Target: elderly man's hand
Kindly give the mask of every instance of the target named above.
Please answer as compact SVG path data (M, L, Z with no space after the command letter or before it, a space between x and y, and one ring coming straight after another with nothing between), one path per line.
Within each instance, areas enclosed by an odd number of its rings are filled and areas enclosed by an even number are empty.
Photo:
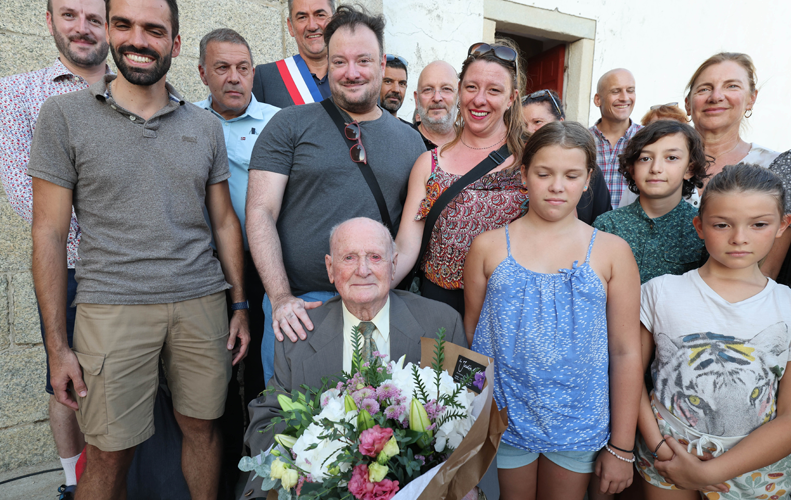
M303 326L309 330L313 330L313 325L305 310L316 308L322 305L322 301L308 302L289 294L270 298L272 305L272 323L275 335L278 341L284 341L284 333L293 343L299 339L304 341L307 336Z

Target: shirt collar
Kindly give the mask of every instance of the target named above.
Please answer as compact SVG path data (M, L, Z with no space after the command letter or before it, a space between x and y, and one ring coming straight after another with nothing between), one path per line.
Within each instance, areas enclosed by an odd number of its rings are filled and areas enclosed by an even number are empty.
M70 71L61 61L58 56L53 64L48 68L46 77L49 81L53 81L61 77L67 76L72 77L76 77L81 78ZM105 64L105 74L112 74L111 70L107 64Z
M213 101L213 97L210 93L207 99L196 104L211 112L224 121L231 122L243 119L249 117L258 120L264 120L264 110L262 105L256 100L255 96L251 93L251 99L244 113L237 117L227 120L214 110L211 105Z
M684 212L687 207L684 205L689 205L683 197L682 198L677 206L667 213L659 217L653 219L647 215L639 201L639 195L638 199L626 207L630 211L641 219L652 222L656 224L660 224L674 219Z
M389 337L389 316L390 298L388 293L387 301L380 311L374 316L371 321L382 336L386 341ZM351 312L350 313L341 299L344 325L348 325L350 330L350 328L358 325L361 321L360 319L355 317Z
M631 137L638 130L639 130L642 126L635 122L630 118L630 124L625 133L624 132L624 137ZM600 117L590 129L592 131L601 138L605 138L604 134L601 131L598 126L602 120Z
M103 79L90 86L90 92L97 98L105 100L111 97L109 89L109 84L118 76L114 74L106 74ZM173 86L166 82L165 87L168 92L170 101L176 103L180 106L185 104L183 98Z

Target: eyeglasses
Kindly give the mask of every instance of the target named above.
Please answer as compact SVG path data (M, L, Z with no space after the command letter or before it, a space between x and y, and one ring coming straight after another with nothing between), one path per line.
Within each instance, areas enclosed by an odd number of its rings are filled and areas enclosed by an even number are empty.
M468 57L479 57L491 52L496 57L502 61L507 63L515 69L516 69L516 62L518 55L516 51L510 47L499 45L492 45L479 42L479 43L472 44L468 50Z
M655 105L650 107L650 110L655 110L659 109L663 107L677 107L679 103L677 102L673 102L671 103Z
M537 91L532 93L527 96L527 99L537 99L545 95L549 96L558 113L558 115L562 117L563 113L558 103L555 99L552 93L549 89L542 89L544 90Z
M386 57L386 61L389 62L396 60L400 62L406 67L408 67L408 64L406 60L400 56L396 55L388 54Z
M358 142L350 148L350 157L354 162L359 163L367 164L367 157L366 152L361 140L361 129L359 124L356 120L346 125L344 132L347 139Z

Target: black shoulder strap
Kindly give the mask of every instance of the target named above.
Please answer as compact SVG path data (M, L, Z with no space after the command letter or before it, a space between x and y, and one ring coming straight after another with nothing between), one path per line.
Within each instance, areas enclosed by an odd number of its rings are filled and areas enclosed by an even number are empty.
M361 163L353 162L357 165L366 181L374 197L377 204L382 222L390 231L393 236L395 236L395 229L392 224L384 197L382 193L381 189L371 168L367 163ZM345 134L344 130L346 125L343 118L331 99L324 99L321 103L324 108L332 119L339 131L341 135L350 147L354 146L355 142L348 139Z
M426 218L422 239L420 251L416 265L418 266L427 249L432 231L439 216L447 205L451 201L469 185L473 183L503 163L510 154L506 143L498 150L491 153L477 165L446 189L433 204Z

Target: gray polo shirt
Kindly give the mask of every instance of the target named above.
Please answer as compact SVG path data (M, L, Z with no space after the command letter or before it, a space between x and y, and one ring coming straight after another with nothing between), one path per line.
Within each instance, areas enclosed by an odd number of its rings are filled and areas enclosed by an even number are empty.
M73 191L73 205L82 230L76 276L78 287L75 303L118 304L170 303L205 296L228 288L218 260L212 255L211 234L203 216L207 186L225 180L230 177L222 126L210 113L184 101L171 86L166 85L171 98L168 104L147 120L125 110L112 99L105 86L116 77L111 74L88 89L48 99L42 107L32 145L28 174Z
M329 253L329 234L333 226L354 217L365 217L382 221L375 199L362 174L350 157L348 144L320 102L284 108L273 116L256 142L250 162L250 170L264 170L288 176L277 224L285 268L292 291L296 295L312 291L335 291L334 285L329 282L323 256ZM370 166L376 177L386 202L392 223L398 228L405 199L409 175L416 160L426 149L418 133L385 111L378 119L361 122L361 135ZM347 124L353 120L341 111Z

